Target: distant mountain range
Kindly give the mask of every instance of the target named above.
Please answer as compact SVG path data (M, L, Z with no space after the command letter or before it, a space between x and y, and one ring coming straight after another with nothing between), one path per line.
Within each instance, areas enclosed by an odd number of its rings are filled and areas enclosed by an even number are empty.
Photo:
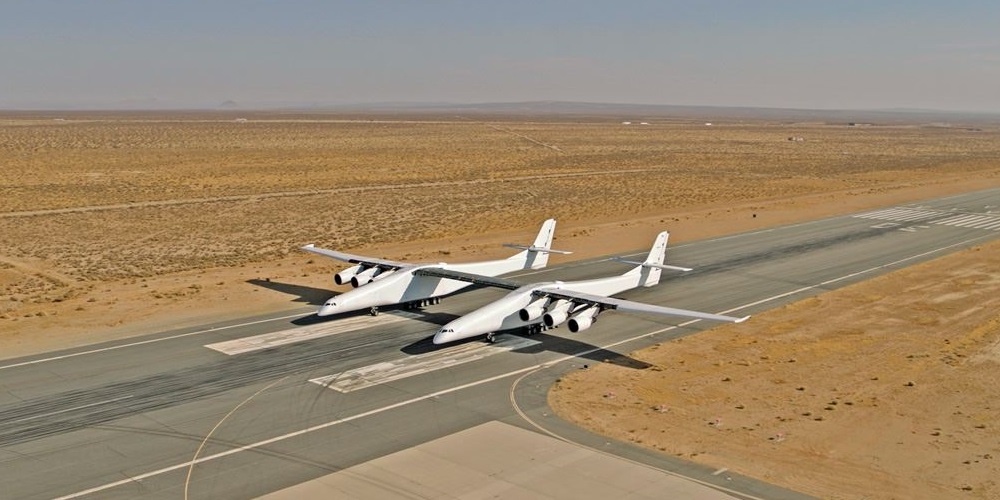
M913 122L982 121L1000 123L1000 113L977 113L916 109L850 110L806 109L750 107L638 104L555 101L527 101L521 102L461 104L449 103L420 103L392 102L310 107L305 109L352 112L399 113L440 113L461 114L587 116L619 117L633 121L645 118L704 119L709 120L713 118L766 120L821 121L835 120L858 123L897 121Z
M297 103L242 103L231 100L208 106L180 106L152 98L123 101L104 106L94 105L37 105L5 106L0 102L0 110L25 111L30 110L49 111L213 111L234 113L238 112L325 113L359 115L416 114L479 116L584 117L597 117L627 121L640 121L648 119L702 120L706 121L723 120L814 121L857 123L918 123L947 125L952 122L1000 124L1000 113L979 113L917 109L876 109L846 110L677 105L544 101L476 103L420 102L384 102L349 104Z

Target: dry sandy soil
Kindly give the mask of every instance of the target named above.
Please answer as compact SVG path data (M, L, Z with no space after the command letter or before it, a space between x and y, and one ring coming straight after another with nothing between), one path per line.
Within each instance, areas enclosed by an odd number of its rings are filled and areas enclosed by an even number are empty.
M641 371L607 363L563 377L550 394L550 403L560 415L597 432L827 498L1000 498L1000 390L996 376L1000 361L1000 241L978 247L757 315L743 325L728 325L630 354L653 367Z
M329 116L287 117L253 116L247 122L214 113L206 116L149 115L17 116L0 117L0 359L220 319L288 309L328 298L337 264L297 250L306 243L391 258L421 261L472 260L505 255L499 243L529 240L541 219L558 218L557 244L582 258L643 248L657 231L670 229L675 243L1000 185L1000 129L907 125L859 127L819 123L689 123L650 120L651 126L623 127L618 121L348 120ZM961 261L925 268L926 274L894 275L759 316L738 327L719 329L638 355L657 367L640 373L603 366L564 380L552 398L566 417L611 434L826 497L998 496L991 456L1000 454L989 401L997 395L988 383L997 320L987 302L997 298L997 247L983 247ZM832 330L813 320L847 313ZM611 386L621 387L613 400L602 397ZM863 321L859 311L884 313Z

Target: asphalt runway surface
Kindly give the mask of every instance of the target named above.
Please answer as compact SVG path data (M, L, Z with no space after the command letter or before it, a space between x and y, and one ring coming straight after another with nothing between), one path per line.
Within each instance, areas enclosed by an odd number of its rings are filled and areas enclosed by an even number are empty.
M718 487L732 496L746 498L804 498L801 494L591 434L553 416L545 403L549 384L561 374L590 363L610 361L642 369L643 364L626 356L630 351L713 327L709 322L607 311L593 328L573 335L564 327L528 337L501 334L497 345L475 340L454 345L432 346L430 338L441 324L504 295L505 291L480 289L453 296L420 311L388 311L374 318L363 314L317 319L314 305L284 313L167 332L139 334L128 340L0 362L0 496L11 498L247 498L263 495L487 423L497 421L564 439ZM660 285L626 292L618 296L638 301L730 315L752 314L1000 238L1000 189L974 193L668 247L667 263L696 269L687 273L664 272ZM630 267L600 258L509 275L520 282L587 279L625 272ZM287 291L311 291L290 283L261 283Z

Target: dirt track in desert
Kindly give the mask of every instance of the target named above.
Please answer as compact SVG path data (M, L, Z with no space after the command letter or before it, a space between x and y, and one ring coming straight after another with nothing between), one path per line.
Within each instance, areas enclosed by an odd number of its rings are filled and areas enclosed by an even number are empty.
M253 283L265 278L294 287L307 300L322 300L333 287L329 275L338 266L297 250L306 243L398 259L455 262L505 254L499 243L526 240L543 218L558 218L557 243L581 258L642 248L658 230L670 229L673 241L692 240L1000 185L1000 128L905 124L850 127L843 123L715 122L650 120L648 126L623 126L618 119L539 120L427 118L372 121L320 116L274 118L263 113L238 122L233 115L76 115L63 118L0 115L0 160L4 170L0 215L0 357L6 358L129 335L141 329L162 329L291 308L294 296ZM552 397L564 416L613 435L698 461L718 464L823 497L996 497L994 456L1000 454L990 375L996 368L998 247L994 244L935 268L901 272L753 318L753 345L724 328L635 355L660 368L647 374L621 374L606 366L563 380ZM818 314L859 321L871 299L901 312L898 320L831 332L807 320ZM974 313L925 301L927 289L981 305ZM788 364L785 340L809 345ZM613 402L598 397L610 383L624 387ZM656 379L668 374L690 390L684 392ZM670 427L669 439L648 435ZM815 366L829 367L817 381ZM724 426L705 425L718 417Z

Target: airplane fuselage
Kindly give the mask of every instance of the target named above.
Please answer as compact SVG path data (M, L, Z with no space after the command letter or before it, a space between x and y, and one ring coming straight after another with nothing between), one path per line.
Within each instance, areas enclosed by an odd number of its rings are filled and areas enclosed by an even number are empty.
M509 259L461 264L432 264L408 266L400 269L385 277L338 295L328 300L318 311L316 315L323 316L377 307L414 302L447 295L467 287L472 283L427 276L415 275L414 271L424 268L439 268L488 276L494 276L523 269L525 265L524 259Z
M536 291L551 290L567 290L605 296L609 296L639 286L642 278L637 272L613 277L571 282L555 282L527 285L511 292L503 298L486 305L443 326L433 337L433 344L441 344L487 334L499 331L524 327L543 322L542 315L525 321L519 313L537 301Z

